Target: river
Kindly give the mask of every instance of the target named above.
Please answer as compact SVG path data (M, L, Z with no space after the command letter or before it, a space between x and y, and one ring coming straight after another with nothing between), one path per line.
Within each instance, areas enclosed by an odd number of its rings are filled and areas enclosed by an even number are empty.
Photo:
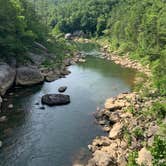
M107 97L115 96L122 92L127 92L131 91L136 73L134 70L123 68L111 62L96 57L88 56L86 63L77 64L69 67L71 74L66 77L50 83L46 83L37 86L25 88L16 88L12 89L12 93L7 94L8 101L2 106L5 113L9 118L8 122L0 126L0 138L3 142L3 146L0 150L0 165L3 166L71 166L73 162L81 161L83 162L89 155L87 147L96 136L104 135L105 133L101 130L100 126L96 125L93 113L96 109L96 107L102 107L102 106ZM38 101L40 104L41 96L48 93L58 93L57 89L61 86L67 86L68 88L65 94L71 95L71 104L64 106L52 107L44 106L46 109L40 109L41 105L36 104ZM11 111L7 110L7 105L12 102L15 108Z

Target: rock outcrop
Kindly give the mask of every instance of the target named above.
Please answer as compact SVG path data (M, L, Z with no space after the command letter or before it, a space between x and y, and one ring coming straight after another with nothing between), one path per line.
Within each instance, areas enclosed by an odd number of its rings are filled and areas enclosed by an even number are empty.
M1 63L0 66L0 96L3 96L9 88L13 85L15 78L16 72L15 68L11 68L8 64L4 63Z
M114 139L115 139L120 136L123 128L123 125L122 124L118 122L117 124L116 122L115 126L114 124L110 132L109 133L109 138Z
M138 156L137 163L140 165L152 166L152 160L153 158L150 152L151 151L148 151L145 147L143 148L138 152Z
M115 165L112 159L108 153L98 150L96 150L93 154L93 158L90 160L89 161L87 166L115 166Z
M44 78L41 73L37 68L27 67L19 67L18 69L17 67L16 81L16 85L24 85L22 86L28 85L32 85L42 83L44 80Z
M152 162L152 156L150 152L143 146L142 141L152 145L153 141L155 135L159 129L156 122L149 117L145 115L140 114L140 112L149 102L153 103L153 99L149 100L149 98L142 98L139 94L132 92L134 93L124 93L106 100L105 104L103 109L97 109L97 112L94 114L97 121L108 134L108 136L104 136L98 137L94 139L91 145L88 145L89 150L92 152L93 157L89 161L90 166L108 166L112 165L121 166L126 166L128 162L128 158L130 153L134 151L138 151L138 158L135 162L137 161L138 165L145 164L151 166Z

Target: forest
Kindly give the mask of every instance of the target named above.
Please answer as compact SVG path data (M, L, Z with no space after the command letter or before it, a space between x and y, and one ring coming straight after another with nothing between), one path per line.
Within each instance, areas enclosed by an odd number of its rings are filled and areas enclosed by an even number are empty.
M0 65L7 64L14 59L17 62L15 74L12 83L9 87L17 85L17 78L18 68L23 65L32 65L32 56L42 54L36 58L42 59L42 55L44 59L37 68L46 72L41 77L40 83L45 81L50 82L54 79L64 78L71 72L66 68L70 65L69 61L72 55L82 56L80 61L85 62L84 58L78 49L78 45L85 44L90 46L95 43L101 47L105 45L109 48L109 53L123 59L126 55L132 61L140 63L146 69L147 65L152 75L147 77L140 74L143 81L134 88L141 90L140 98L137 100L135 93L133 98L126 99L123 95L116 99L126 103L134 101L141 105L140 112L136 112L135 105L132 105L124 111L131 113L138 126L131 131L125 126L121 127L124 136L128 143L128 147L132 146L132 142L133 136L139 145L128 156L127 166L137 166L136 158L138 157L138 151L148 143L145 137L147 128L146 124L154 127L147 139L156 131L156 126L161 128L160 132L160 136L154 136L154 143L148 149L152 154L153 166L165 166L166 146L165 138L166 134L165 126L166 106L164 101L166 96L166 0L0 0ZM78 33L82 34L78 38L86 43L77 44L74 40L65 38L66 34L74 35ZM108 123L102 121L108 121L111 112L108 116L104 111L101 122L107 127ZM0 108L3 98L3 94L0 93ZM115 121L109 121L109 125L113 125ZM0 73L0 85L4 83L1 79ZM1 117L0 115L0 133L1 131ZM48 78L47 73L53 74ZM115 97L109 101L114 102ZM79 88L86 85L80 84ZM95 61L91 68L95 67ZM55 66L58 71L53 70ZM0 86L0 91L4 88ZM116 122L115 114L113 118ZM140 122L144 124L142 128ZM101 146L97 144L97 149ZM63 86L64 90L68 88ZM119 104L115 110L120 107ZM96 166L102 166L100 163ZM36 49L38 46L41 50ZM35 105L39 105L38 101ZM0 136L0 140L4 138ZM143 139L143 142L138 142ZM106 145L102 145L102 140L101 147ZM93 89L93 85L90 87ZM90 43L85 42L90 41Z
M5 58L9 56L18 56L32 47L32 41L46 42L50 35L55 36L62 33L72 33L76 31L82 31L90 37L106 38L110 41L111 49L115 50L119 50L120 54L130 52L132 58L139 59L145 63L149 63L154 72L155 76L154 80L161 93L165 94L166 66L166 22L166 5L165 0L142 0L141 2L136 0L83 0L79 1L75 0L60 1L48 0L44 1L40 0L36 1L18 0L9 0L11 1L1 0L0 3L0 18L1 22L0 29L0 42L1 56Z
M106 37L110 41L111 45L111 49L119 50L120 53L130 52L132 58L139 59L145 63L149 63L153 69L156 77L155 80L159 80L156 83L161 93L165 94L166 68L166 2L163 0L144 0L140 1L134 0L102 0L104 1L96 0L83 0L78 2L77 0L61 3L56 7L51 15L51 20L56 23L53 27L53 33L60 32L66 33L70 32L73 33L74 31L81 30L90 36L97 37Z

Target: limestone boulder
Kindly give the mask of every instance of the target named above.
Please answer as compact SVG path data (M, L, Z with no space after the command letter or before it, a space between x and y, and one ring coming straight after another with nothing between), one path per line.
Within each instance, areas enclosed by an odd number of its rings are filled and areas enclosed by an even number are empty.
M15 80L16 72L15 68L11 68L8 64L4 63L0 63L0 96L3 96L9 88L13 85L14 81Z
M19 67L18 69L17 67L16 81L16 85L24 85L22 86L31 85L38 84L43 82L44 80L44 78L40 71L36 68L28 67Z

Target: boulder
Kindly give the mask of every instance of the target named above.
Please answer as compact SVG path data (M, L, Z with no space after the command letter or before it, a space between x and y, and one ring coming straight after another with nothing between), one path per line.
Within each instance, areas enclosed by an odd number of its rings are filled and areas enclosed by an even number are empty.
M20 67L17 69L16 80L16 84L19 85L32 85L42 83L44 80L44 78L41 73L37 68L27 67Z
M121 109L124 105L124 102L122 101L117 101L113 98L109 98L111 99L107 99L105 103L105 109L107 109L113 111L117 109Z
M120 136L122 131L123 125L119 122L115 124L114 124L112 129L111 130L109 134L109 138L114 139L115 139L119 136Z
M28 56L33 63L38 66L42 64L46 59L46 57L44 55L32 53L33 52L30 52L29 51Z
M41 100L43 104L50 105L48 106L60 105L64 105L70 103L70 96L69 95L57 94L47 94L43 96Z
M61 93L66 91L67 87L68 86L63 86L59 88L58 91L61 92Z
M3 101L1 95L0 97L0 109L2 104Z
M39 108L39 109L44 110L46 109L44 108L46 107L42 106L40 107Z
M159 126L155 125L151 125L148 130L147 132L147 136L150 137L156 134L159 130Z
M86 60L82 58L81 57L78 61L82 63L85 63L86 61Z
M0 95L3 96L9 88L13 85L15 78L16 73L15 69L10 67L9 65L5 63L1 63L0 66Z
M45 79L47 82L51 82L56 80L62 77L58 74L56 73L49 73L45 78Z
M9 109L13 109L14 107L14 105L13 104L9 104L8 107Z
M138 157L137 161L138 165L141 165L152 166L152 160L153 158L150 152L151 151L148 151L145 147L141 149L138 153Z
M7 117L6 116L2 116L1 118L0 116L0 123L6 122L7 121Z
M1 140L0 143L0 148L1 148L3 144Z
M53 69L44 68L40 69L40 70L42 74L45 78L46 81L51 82L56 80L60 78L61 78L61 73L60 69L57 68Z
M101 147L104 146L109 146L111 143L111 141L108 137L104 136L100 136L102 137L97 137L97 138L93 140L92 145L93 146Z
M65 35L65 39L70 40L72 39L72 34L71 33L68 33Z
M63 69L61 69L60 73L62 74L60 75L66 76L64 75L69 75L71 72L65 68Z
M63 61L63 62L65 66L69 66L73 63L71 63L71 60L72 59L68 58Z
M110 165L114 166L115 164L113 160L108 153L100 151L101 150L96 150L94 154L93 153L93 157L90 161L89 159L88 166L110 166Z

